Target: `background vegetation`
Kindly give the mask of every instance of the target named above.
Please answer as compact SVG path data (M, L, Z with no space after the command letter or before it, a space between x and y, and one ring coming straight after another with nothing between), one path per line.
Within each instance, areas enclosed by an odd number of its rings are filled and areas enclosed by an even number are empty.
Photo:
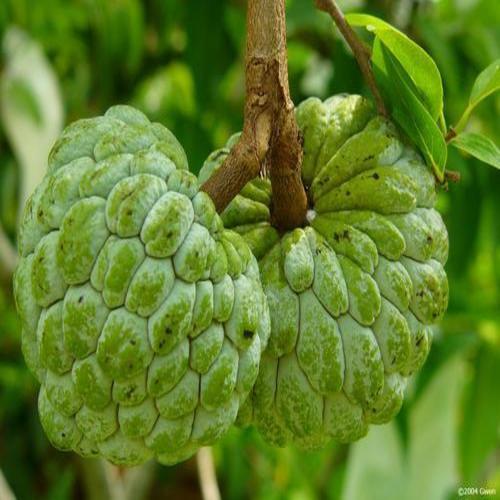
M0 5L0 39L2 43L0 70L0 367L0 468L18 499L59 499L92 497L85 482L85 466L75 456L57 452L48 443L41 430L36 411L36 386L20 355L20 326L14 310L10 277L19 205L43 174L47 152L63 125L77 118L99 114L116 102L132 103L173 130L186 149L192 171L197 172L207 154L242 126L245 2L241 0L196 1L169 0L1 0ZM448 168L461 172L462 182L441 193L439 203L450 234L451 252L447 267L451 292L449 312L436 334L430 357L422 372L412 380L403 410L393 423L372 429L366 438L350 447L333 444L319 453L302 453L292 448L271 449L252 430L232 431L214 450L222 498L293 499L456 499L458 486L489 487L500 491L499 441L500 401L498 394L500 369L500 172L451 150ZM340 2L346 11L355 10L376 14L408 33L434 57L445 81L445 114L450 123L456 121L465 106L475 76L500 55L500 11L497 0L348 0ZM336 33L328 16L315 12L312 0L288 0L289 60L291 90L295 103L312 94L322 97L338 92L367 93L354 59ZM199 498L194 460L175 467L156 467L150 497ZM469 127L499 141L499 94L482 103Z

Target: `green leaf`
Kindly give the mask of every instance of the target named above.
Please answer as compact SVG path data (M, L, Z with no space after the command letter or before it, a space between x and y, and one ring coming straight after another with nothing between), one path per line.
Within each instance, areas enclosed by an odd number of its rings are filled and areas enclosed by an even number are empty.
M394 421L385 425L372 427L366 437L352 445L347 466L342 500L370 499L375 500L393 500L404 498L404 490L406 474L404 474L405 467L401 439Z
M448 361L436 374L412 408L409 419L408 476L408 486L405 498L410 500L447 498L447 494L456 484L458 477L457 435L459 416L459 409L465 376L465 368L463 360L458 356Z
M443 86L441 76L435 62L423 49L404 34L389 24L373 16L362 14L348 14L345 19L353 26L362 26L376 35L403 67L418 90L418 95L422 100L433 119L437 120L442 115L443 107Z
M500 89L500 59L497 59L479 74L475 81L472 89L467 107L455 128L456 132L461 132L465 126L471 113L478 104L487 97L496 91Z
M465 481L472 484L480 480L480 475L486 461L495 448L500 420L500 399L491 396L497 392L497 382L500 378L500 354L496 348L487 344L483 344L474 363L475 378L471 378L465 400L464 409L463 426L461 434L461 454L463 477Z
M500 150L492 140L485 136L477 133L467 132L462 132L454 138L451 142L453 146L498 169L500 169Z
M410 138L419 148L438 179L443 181L447 155L447 147L439 126L413 91L411 80L403 67L379 39L375 39L372 58L375 76L385 98L391 105L393 117Z

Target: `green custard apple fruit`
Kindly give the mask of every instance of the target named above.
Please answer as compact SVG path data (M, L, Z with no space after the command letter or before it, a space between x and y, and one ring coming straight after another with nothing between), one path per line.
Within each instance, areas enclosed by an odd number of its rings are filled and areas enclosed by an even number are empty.
M370 102L357 95L338 95L323 101L313 97L300 104L295 112L305 141L302 177L311 204L305 225L281 235L270 223L271 187L268 179L260 178L248 183L221 215L225 225L243 236L258 259L263 287L267 297L271 318L271 334L252 396L240 411L239 421L253 422L268 442L279 446L292 442L304 448L317 448L331 439L347 443L365 435L369 425L387 422L400 410L408 377L422 366L429 351L432 336L431 326L439 320L448 305L448 286L444 266L448 253L447 231L439 214L434 208L436 193L433 175L413 148L405 144L392 123L375 114ZM215 152L205 162L199 177L203 183L222 163L238 137L233 135L226 148Z
M270 330L269 312L261 285L257 262L240 234L225 230L209 196L198 189L197 177L188 172L185 152L170 131L159 124L151 123L141 112L126 106L110 107L105 116L77 121L64 131L50 153L47 174L27 203L19 233L20 261L14 279L16 302L23 323L22 345L26 362L41 384L38 404L41 423L50 441L59 449L75 451L84 456L102 456L116 464L135 465L154 457L162 463L174 463L190 457L200 446L214 443L232 425L257 376L262 349L266 346Z

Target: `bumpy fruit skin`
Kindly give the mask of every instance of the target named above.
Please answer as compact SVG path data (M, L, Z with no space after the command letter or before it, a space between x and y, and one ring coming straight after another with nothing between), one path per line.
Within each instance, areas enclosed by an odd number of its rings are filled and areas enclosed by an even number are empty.
M239 234L224 229L209 197L198 189L197 177L187 171L186 154L173 135L164 126L150 123L142 113L129 107L116 105L101 117L78 121L66 129L51 151L47 174L26 205L19 236L21 258L14 281L17 306L23 323L22 345L26 362L41 383L38 406L42 425L50 441L60 450L73 450L84 456L102 456L115 464L136 465L154 457L162 463L172 464L190 457L200 446L214 443L232 425L257 376L261 352L266 345L270 330L269 310L260 283L257 262Z
M323 102L316 98L309 98L297 108L297 118L304 137L304 156L302 176L310 201L307 227L296 229L281 236L270 224L271 185L265 177L249 183L222 214L224 225L242 234L259 261L262 282L271 313L271 338L262 359L259 376L252 395L240 412L239 422L253 422L268 441L277 446L292 442L304 448L317 448L332 439L347 443L364 436L370 423L380 424L388 421L400 410L408 377L422 366L431 346L431 326L440 319L447 307L448 287L444 266L448 253L448 237L442 219L434 207L436 195L433 176L418 154L404 143L391 123L376 115L369 102L356 95L338 95ZM235 135L226 148L215 152L208 158L200 174L200 181L206 180L221 164L235 140Z

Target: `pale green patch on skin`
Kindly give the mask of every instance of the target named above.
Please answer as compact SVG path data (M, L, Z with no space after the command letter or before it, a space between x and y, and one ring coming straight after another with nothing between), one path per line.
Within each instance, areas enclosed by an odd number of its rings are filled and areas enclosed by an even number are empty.
M372 330L361 325L347 315L339 318L338 322L343 342L345 361L345 374L344 391L350 400L359 404L364 408L372 404L382 390L384 382L384 368L380 351L374 334Z
M137 438L146 436L150 433L158 417L158 412L153 401L150 399L145 399L142 403L132 406L119 406L118 413L118 420L120 429L124 436L131 438Z
M301 369L295 353L292 353L279 359L276 399L276 406L287 427L298 437L303 437L316 434L321 431L322 424L323 404L324 406L323 398L313 390L306 376Z
M234 283L227 274L224 279L214 284L213 291L213 303L214 301L213 318L221 323L230 319L233 308L235 292L234 289Z
M128 153L136 153L141 150L146 149L153 145L156 141L156 137L149 127L145 126L139 127L126 126L119 129L115 127L100 136L94 147L93 154L96 161L101 161L113 155Z
M404 398L404 391L406 387L406 378L402 377L399 373L393 373L385 377L383 390L379 397L371 407L371 408L366 411L366 418L370 423L379 424L383 424L389 422L400 411Z
M139 405L147 397L146 386L146 379L147 373L139 373L138 375L125 381L114 381L112 389L112 395L113 401L120 404L120 407L125 406L130 406Z
M348 290L349 304L349 312L353 318L363 325L372 325L380 311L381 303L380 293L376 282L370 275L362 270L349 259L339 254L338 259L343 271Z
M185 445L189 441L194 417L194 413L192 412L177 419L170 419L159 417L151 433L145 439L145 444L158 454L172 453Z
M218 441L229 429L232 424L235 420L238 412L239 404L239 397L235 394L234 393L224 405L217 407L214 411L210 411L201 406L197 409L193 425L193 429L191 439L200 445L205 446L210 443Z
M380 256L378 265L375 272L374 277L378 285L381 295L388 299L392 303L403 313L409 306L412 294L413 286L410 276L401 262L397 261L390 261Z
M196 176L190 172L183 170L176 170L171 173L168 179L167 185L169 190L177 192L184 195L190 199L194 198L194 197L198 192L198 182Z
M256 335L254 338L249 348L240 355L236 385L236 391L245 397L253 387L258 375L261 353L261 343L260 336Z
M416 205L416 200L415 196L416 186L413 180L389 166L380 166L361 173L326 193L320 198L315 199L315 208L318 213L345 210L372 210L385 215L393 213L405 213L414 209Z
M144 260L145 255L143 246L138 238L133 238L129 239L117 239L110 245L107 256L108 263L106 272L103 283L102 296L107 306L111 309L119 307L123 305L132 279L137 270Z
M35 299L40 307L48 307L59 299L63 298L67 287L59 268L56 263L56 258L59 241L59 231L52 231L41 239L34 251L34 258L32 266L32 288Z
M182 339L188 335L191 323L196 294L196 286L192 283L186 283L181 280L177 279L171 292L164 303L160 307L148 320L148 327L149 341L154 351L161 354L168 354Z
M175 349L163 356L155 355L152 362L149 367L147 378L147 390L150 395L156 397L163 395L169 391L179 382L186 372L188 368L190 352L190 346L189 341L185 338Z
M115 464L126 466L136 466L145 462L152 458L153 454L151 450L146 447L142 439L131 439L126 437L119 431L118 431L105 441L98 443L99 451L106 459Z
M306 234L302 229L297 228L287 234L282 238L281 247L284 274L289 285L294 292L302 292L311 286L314 278L314 261Z
M342 387L345 367L340 332L336 322L324 309L312 290L300 294L300 331L296 349L298 361L313 388L322 395L327 395L339 391Z
M40 222L37 215L41 206L41 198L49 182L49 178L46 176L28 199L24 208L17 239L20 256L27 257L34 250L40 239L50 231L50 227Z
M415 211L418 216L419 216L425 221L431 233L434 244L434 251L432 255L432 258L438 261L443 267L446 263L448 258L449 248L449 242L447 230L440 214L434 209L428 209L420 208Z
M405 239L394 224L385 217L373 211L340 211L326 213L321 217L328 220L338 220L350 225L367 235L375 244L380 255L392 260L398 260L405 250L406 246Z
M234 391L236 385L238 369L238 352L234 346L226 339L219 354L206 373L201 376L200 397L200 403L207 411L213 411L225 403L230 398Z
M386 299L382 298L380 315L377 318L372 327L379 346L384 364L385 373L393 373L404 369L408 361L410 350L411 334L405 318L393 304Z
M403 258L401 261L405 267L409 274L413 284L413 291L410 303L410 309L415 316L425 324L432 324L441 319L448 305L448 284L447 279L441 264L436 261L431 260L427 262L418 262L408 258Z
M60 268L67 284L77 285L85 282L89 279L91 271L98 254L109 235L105 220L105 200L97 197L91 197L79 201L73 205L66 215L61 226L57 256L57 264Z
M334 155L320 170L311 185L311 191L314 199L319 199L334 188L339 186L359 174L375 167L394 163L400 156L402 152L402 146L398 139L394 126L377 116L367 126L363 131L351 137L338 149Z
M402 372L404 375L408 376L421 368L427 357L430 349L432 334L430 328L422 323L408 310L405 315L410 331L411 336L410 345L410 356L407 365Z
M80 197L80 191L79 187L86 174L95 170L96 166L92 158L84 157L73 161L58 170L57 175L51 176L43 193L40 204L40 209L38 212L38 218L44 223L55 229L59 228L66 213L69 209ZM95 193L85 195L90 196Z
M343 392L339 392L329 396L325 399L324 422L324 428L327 435L341 443L349 443L357 440L365 436L368 430L368 426L365 420L362 410L360 406L351 402Z
M273 249L261 262L261 273L263 284L269 307L271 320L271 328L272 334L269 340L268 348L268 352L274 356L281 356L292 351L295 346L299 328L299 301L297 295L290 289L284 275L284 270L280 264L281 258L281 245L277 244Z
M175 283L175 275L171 259L155 259L150 257L146 257L135 273L128 288L125 304L128 310L137 314L143 317L149 317L156 311L169 295Z
M375 244L370 237L348 224L334 219L326 219L321 216L317 216L312 222L312 227L318 231L326 240L334 251L338 254L343 255L356 263L365 272L372 274L378 262L378 252Z
M139 235L145 220L151 209L161 196L167 192L167 187L164 181L156 176L151 174L139 174L134 176L124 178L116 184L107 198L106 209L106 218L107 224L111 232L122 238L126 238Z
M75 419L65 416L57 411L51 404L48 398L45 388L42 385L38 399L38 409L41 423L44 430L51 443L57 448L63 451L72 449L77 445L80 440L82 435L80 431L76 426Z
M214 251L213 244L210 234L206 228L197 223L193 223L183 242L173 258L173 263L176 275L186 281L192 283L201 279L208 267L207 264L210 253Z
M37 336L40 352L40 359L42 366L58 374L63 374L71 370L73 358L67 350L64 344L62 318L63 303L60 301L53 305L48 309L43 310L38 325Z
M45 379L45 385L47 397L56 410L65 416L70 417L76 413L80 408L82 406L83 402L79 395L73 382L72 377L70 372L60 375L48 370Z
M167 393L156 399L156 405L161 416L170 419L175 419L183 416L191 412L197 407L198 403L200 387L200 375L190 369L189 368L179 382Z
M75 421L79 429L84 435L84 436L92 441L99 442L109 437L118 429L117 412L117 407L113 402L104 408L96 411L84 405L76 414Z
M153 352L149 344L147 336L147 321L121 308L111 312L107 319L98 342L96 354L98 360L104 371L114 379L123 380L138 374L149 365L153 357Z
M428 260L433 254L435 250L435 244L432 232L424 220L415 212L406 214L399 214L388 216L388 218L399 230L403 236L406 242L406 247L404 255L411 258L422 262Z
M238 194L224 211L222 212L221 217L225 227L228 228L232 228L237 225L246 224L251 224L269 220L270 216L269 208L264 204L262 202L253 200Z
M147 216L141 231L141 239L145 245L146 253L153 257L168 257L174 255L189 231L194 218L194 212L190 199L181 194L174 192L166 192L153 207Z
M150 149L146 150L140 151L138 153L132 156L130 167L130 175L145 174L151 174L156 176L161 179L166 180L172 172L174 172L176 168L175 163L169 158L160 152Z
M85 405L95 410L100 410L107 406L111 399L111 395L113 380L104 371L98 362L95 353L85 359L75 361L72 368L72 378L76 388Z
M259 305L252 291L254 286L253 282L243 275L234 280L234 304L232 310L231 315L225 325L225 334L235 344L238 349L246 349L250 346L257 331L257 327L259 322Z
M209 369L216 359L221 351L224 340L224 330L221 324L214 323L191 342L191 346L190 365L192 369L201 374L205 374ZM247 353L250 349L246 351Z
M196 283L196 297L193 312L190 336L195 337L211 326L214 313L214 288L212 282L208 280L204 281L200 281Z
M311 234L310 243L313 238L315 239L313 249L315 264L315 274L312 289L323 306L333 317L337 317L341 314L347 312L349 304L347 286L344 277L342 269L335 253L324 241L317 233L310 231L307 234Z
M134 155L127 154L123 154L110 157L96 164L93 163L93 168L86 170L80 182L75 186L79 186L79 193L81 197L85 197L98 196L103 198L107 198L117 184L130 175L130 164ZM78 159L62 168L56 177L57 179L61 172L70 167L75 163L86 159Z

